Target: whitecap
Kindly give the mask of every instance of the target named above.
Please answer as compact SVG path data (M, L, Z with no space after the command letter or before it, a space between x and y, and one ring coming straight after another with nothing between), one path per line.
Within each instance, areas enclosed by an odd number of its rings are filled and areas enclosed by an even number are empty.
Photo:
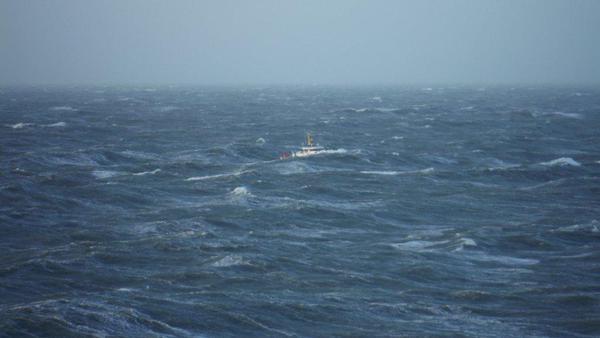
M433 246L450 243L448 240L442 241L434 241L418 240L409 241L400 243L391 244L392 247L399 249L413 251L426 251L430 250Z
M151 171L147 171L143 172L133 173L133 175L137 176L141 176L151 174L155 174L161 171L161 169L157 169L159 168L156 169Z
M99 179L104 179L112 177L119 175L119 172L114 171L98 170L94 170L92 173L92 175Z
M249 190L249 189L243 186L239 186L241 187L237 187L230 192L231 195L237 197L249 197L253 196Z
M460 239L461 243L462 244L466 246L477 246L477 245L476 241L470 238L465 237Z
M493 167L486 168L488 169L486 170L492 171L496 171L507 170L517 168L521 166L520 164L515 164L506 163Z
M123 155L136 159L148 160L152 159L156 159L158 156L155 154L148 153L130 150L127 150L119 152Z
M159 112L170 112L179 109L178 107L174 106L159 106L161 107L156 107L156 110Z
M190 177L185 180L188 181L194 181L205 180L221 178L228 177L234 177L239 176L245 173L251 172L251 170L243 170L241 171L236 171L238 172L219 174L202 176Z
M260 137L254 142L258 145L264 145L266 142L264 138Z
M379 96L375 96L371 98L371 100L377 102L381 102L383 101L381 97Z
M518 265L534 265L539 263L539 260L535 259L525 258L521 258L506 256L502 256L488 255L483 253L475 254L471 253L468 257L472 260L482 262L490 262L513 266Z
M371 112L377 112L384 113L397 111L400 109L398 108L394 108L378 107L375 107L371 108L345 108L340 111L349 111L358 113ZM344 119L341 116L340 119Z
M566 178L559 178L561 179L552 180L548 181L538 184L521 188L521 190L535 190L541 188L547 187L554 186L561 184L567 180Z
M539 164L546 166L581 166L581 164L573 159L569 157L562 157L546 162L542 162Z
M55 107L51 107L50 110L55 111L76 111L78 110L70 106L53 106Z
M134 290L135 289L127 288L120 288L116 289L116 291L121 292L133 292Z
M45 127L66 127L67 124L66 123L61 121L62 122L58 122L50 124L45 125Z
M397 140L401 140L405 138L402 136L393 136L392 139Z
M451 251L456 252L458 252L464 250L465 247L476 247L477 245L476 241L470 238L464 237L460 237L459 240L458 246L453 250Z
M21 129L28 126L32 126L34 124L30 123L25 123L22 122L11 125L6 125L9 127L13 129Z
M584 117L580 114L576 113L567 113L559 111L554 111L556 112L549 112L540 114L545 116L548 115L563 117L577 119L581 119Z
M596 220L594 220L589 223L583 224L575 224L573 225L560 227L550 231L553 232L589 232L596 233L600 232L600 227L599 229L600 223Z
M359 172L363 174L376 175L386 175L390 176L395 175L418 174L429 174L434 172L434 167L424 169L411 171L361 171Z
M212 263L211 265L215 267L225 267L236 266L246 264L242 257L237 255L228 255Z
M403 173L399 171L361 171L362 174L381 175L397 175L401 173Z

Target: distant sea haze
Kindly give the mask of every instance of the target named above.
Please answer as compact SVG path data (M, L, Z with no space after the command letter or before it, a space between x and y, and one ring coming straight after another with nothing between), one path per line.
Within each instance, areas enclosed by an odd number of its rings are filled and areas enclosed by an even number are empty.
M599 337L600 209L598 203L600 184L600 90L588 87L319 87L141 87L60 89L2 88L0 101L0 336L191 336L426 336L521 337L528 336ZM280 154L298 151L308 131L325 151L310 157L281 159Z

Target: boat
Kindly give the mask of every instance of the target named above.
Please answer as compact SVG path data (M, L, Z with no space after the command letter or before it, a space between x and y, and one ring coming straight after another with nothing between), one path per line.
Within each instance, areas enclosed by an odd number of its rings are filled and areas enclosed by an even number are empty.
M316 155L326 150L323 147L315 143L313 137L311 133L307 133L306 138L306 142L299 151L289 153L289 152L283 153L280 157L280 159L297 158L301 158Z

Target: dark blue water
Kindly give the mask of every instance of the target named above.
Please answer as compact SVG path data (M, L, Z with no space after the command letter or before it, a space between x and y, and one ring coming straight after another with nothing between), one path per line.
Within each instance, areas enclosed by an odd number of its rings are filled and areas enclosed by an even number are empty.
M95 88L3 88L0 93L0 333L4 336L317 336L405 336L452 335L505 337L540 336L583 337L600 335L600 94L599 88L462 88L339 88L315 87L233 88ZM309 130L328 152L304 159L278 160L280 152L297 150Z

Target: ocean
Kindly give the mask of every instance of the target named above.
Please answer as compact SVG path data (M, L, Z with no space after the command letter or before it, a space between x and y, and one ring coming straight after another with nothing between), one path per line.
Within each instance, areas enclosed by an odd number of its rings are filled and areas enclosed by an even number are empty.
M0 336L197 337L321 337L344 336L589 337L600 336L600 87L466 87L343 87L321 86L208 87L97 86L0 88ZM280 160L280 153L298 151L308 131L326 151L312 157Z

